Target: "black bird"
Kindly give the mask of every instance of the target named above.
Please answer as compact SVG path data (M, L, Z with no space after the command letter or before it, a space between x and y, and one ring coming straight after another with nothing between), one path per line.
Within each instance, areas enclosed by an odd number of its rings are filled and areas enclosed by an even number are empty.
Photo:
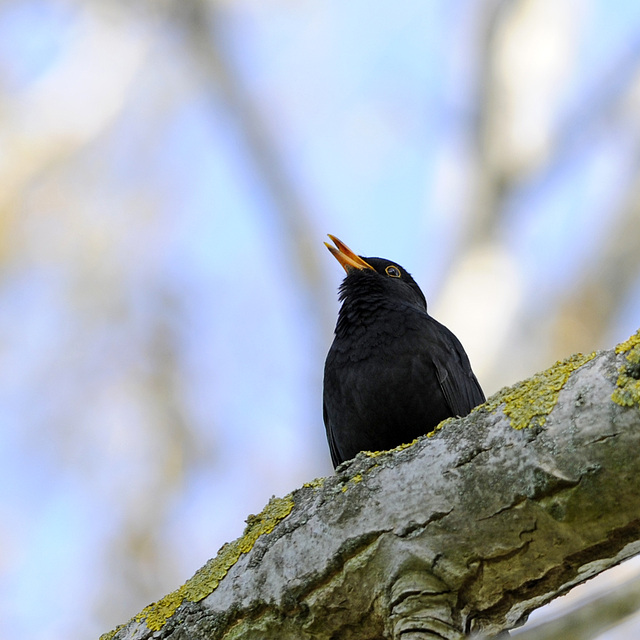
M340 308L333 342L326 359L324 371L323 416L334 468L364 450L386 450L408 442L430 431L446 418L466 415L485 398L461 343L452 332L429 315L424 295L409 273L398 264L383 258L358 256L336 237L329 235L337 247L324 243L347 272L339 290Z

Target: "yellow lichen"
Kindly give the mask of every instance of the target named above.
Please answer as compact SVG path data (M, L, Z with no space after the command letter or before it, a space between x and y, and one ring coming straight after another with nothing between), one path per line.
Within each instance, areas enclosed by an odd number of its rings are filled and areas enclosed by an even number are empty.
M626 354L625 363L618 370L619 375L616 383L616 387L612 395L612 400L618 404L625 407L640 406L640 329L626 341L618 345L615 350L617 354Z
M363 478L362 474L360 473L359 473L349 479L349 482L356 484L362 482ZM348 487L348 484L345 484L342 488L341 490L343 493L347 491Z
M536 425L542 426L546 421L546 417L555 406L560 392L573 372L594 358L595 352L587 355L577 354L565 360L558 362L548 369L538 373L526 380L500 391L489 399L484 405L480 405L473 411L480 410L493 411L504 404L503 412L510 420L511 425L515 430Z
M322 477L313 480L309 482L307 482L303 484L303 488L309 488L316 489L320 488L324 485L326 478Z
M374 451L362 451L367 456L373 458L377 457L383 454L401 451L410 447L414 445L418 440L417 438L412 441L408 443L402 444L394 448L388 450Z
M617 345L615 349L616 354L626 353L640 346L640 328L636 333L632 335L629 339L624 342Z
M184 601L198 602L213 592L232 566L237 562L241 555L250 551L260 535L271 533L276 525L290 513L294 505L293 497L289 495L283 498L272 498L260 515L251 515L247 520L247 526L242 536L235 541L224 545L214 559L210 560L177 590L158 601L148 606L134 618L139 622L143 621L151 631L159 631Z
M427 437L430 438L434 436L438 431L442 429L448 424L458 419L458 417L451 417L442 421L431 431L426 434Z

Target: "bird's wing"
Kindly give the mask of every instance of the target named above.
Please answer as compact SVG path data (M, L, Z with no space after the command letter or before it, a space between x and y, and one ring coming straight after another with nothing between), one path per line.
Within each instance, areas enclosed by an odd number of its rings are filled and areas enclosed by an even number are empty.
M449 362L445 362L436 357L434 361L438 380L446 402L454 416L465 416L475 407L485 401L484 395L475 375L470 370L466 371L461 367Z
M326 403L323 403L323 416L332 462L335 469L342 461L342 458L339 453L332 426L328 417L326 406Z
M451 411L454 416L463 416L468 414L472 409L485 401L485 396L475 375L472 370L468 357L461 344L454 334L444 327L448 340L447 349L441 353L437 352L433 355L433 360L436 370L438 381L446 401Z

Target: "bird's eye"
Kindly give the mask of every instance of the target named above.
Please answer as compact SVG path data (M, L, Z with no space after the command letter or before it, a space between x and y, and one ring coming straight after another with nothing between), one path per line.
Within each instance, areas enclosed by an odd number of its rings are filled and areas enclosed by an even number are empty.
M392 277L397 278L401 277L401 273L399 269L395 266L394 265L390 265L386 267L385 271L388 276Z

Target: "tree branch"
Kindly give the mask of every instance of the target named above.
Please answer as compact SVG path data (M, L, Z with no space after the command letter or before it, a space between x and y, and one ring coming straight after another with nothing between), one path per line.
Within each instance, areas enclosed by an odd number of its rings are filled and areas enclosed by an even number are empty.
M147 608L126 625L102 638L198 638L217 639L274 637L285 639L458 639L471 632L493 635L523 623L533 609L640 551L640 331L614 350L570 358L496 395L466 418L444 421L435 432L391 452L363 453L338 468L335 476L315 481L281 499L273 499L259 516L250 516L244 536L225 547L180 589Z

